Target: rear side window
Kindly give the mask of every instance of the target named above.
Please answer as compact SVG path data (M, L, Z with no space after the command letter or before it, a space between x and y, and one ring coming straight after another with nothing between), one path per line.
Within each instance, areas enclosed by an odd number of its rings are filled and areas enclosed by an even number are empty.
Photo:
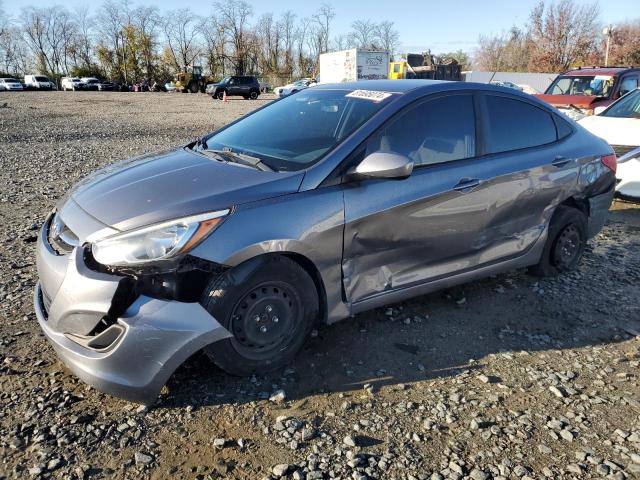
M557 132L557 137L559 140L567 137L573 133L573 130L569 123L558 115L555 115L554 118L556 124Z
M441 97L421 103L394 119L371 137L367 144L367 153L378 151L396 152L406 156L414 161L415 166L428 165L474 157L476 140L473 96L469 94L457 94Z
M486 147L487 153L498 153L538 146L557 141L556 127L551 114L542 109L525 102L510 98L490 95L485 95L487 113L486 140Z

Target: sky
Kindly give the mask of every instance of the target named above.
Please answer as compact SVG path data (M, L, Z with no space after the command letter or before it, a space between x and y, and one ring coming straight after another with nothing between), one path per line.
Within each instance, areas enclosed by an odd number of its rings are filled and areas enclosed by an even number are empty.
M539 0L396 0L392 1L366 0L327 0L336 10L332 35L348 33L351 22L360 19L369 19L375 22L387 20L393 21L400 34L401 52L416 52L431 49L435 54L460 49L470 52L476 47L479 35L498 34L515 25L520 26L527 22L529 11ZM300 17L311 16L323 0L257 0L250 2L254 8L254 21L263 13L271 12L275 15L290 10ZM601 0L599 3L602 23L613 24L640 16L640 0ZM8 14L17 16L22 6L33 4L40 6L63 5L70 9L89 3L97 9L102 2L97 0L5 0L0 0ZM205 16L213 11L213 0L192 0L188 3L171 0L132 0L133 5L157 5L162 11L189 6L193 12ZM592 1L575 0L581 4L592 4Z

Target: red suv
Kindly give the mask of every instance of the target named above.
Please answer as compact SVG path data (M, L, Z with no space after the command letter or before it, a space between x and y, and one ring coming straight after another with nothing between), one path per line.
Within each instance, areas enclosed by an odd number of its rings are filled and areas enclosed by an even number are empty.
M559 109L576 120L587 115L592 115L596 107L606 107L625 94L637 88L640 84L640 68L615 67L576 68L558 76L545 92L536 96Z

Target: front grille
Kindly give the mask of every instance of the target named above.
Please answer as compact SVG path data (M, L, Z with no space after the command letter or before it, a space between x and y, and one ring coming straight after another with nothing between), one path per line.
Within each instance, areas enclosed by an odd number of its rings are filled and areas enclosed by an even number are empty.
M632 150L638 148L638 146L616 145L611 145L617 157L619 158L626 154Z

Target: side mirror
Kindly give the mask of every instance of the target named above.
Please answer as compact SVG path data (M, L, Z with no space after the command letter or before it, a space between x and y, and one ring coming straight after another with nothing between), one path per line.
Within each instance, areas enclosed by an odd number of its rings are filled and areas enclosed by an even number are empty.
M358 179L372 178L387 179L403 179L407 178L411 175L414 164L412 160L400 154L389 152L374 152L369 155L360 162L350 173L350 177Z
M598 115L602 113L607 107L605 106L598 106L594 108L594 115Z

